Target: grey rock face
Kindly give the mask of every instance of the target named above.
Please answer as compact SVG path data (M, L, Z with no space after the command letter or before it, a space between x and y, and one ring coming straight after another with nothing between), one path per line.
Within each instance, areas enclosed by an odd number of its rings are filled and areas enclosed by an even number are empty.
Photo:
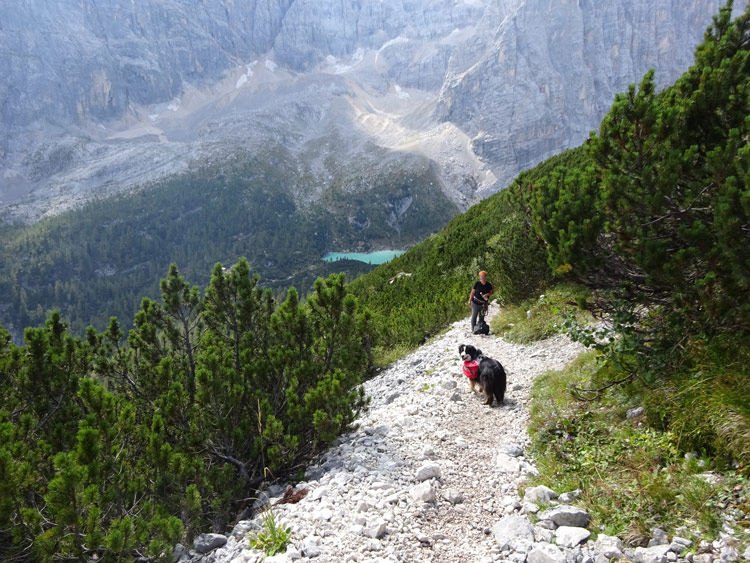
M270 142L281 144L324 172L326 157L348 147L343 156L354 161L376 146L389 152L404 144L438 164L445 192L462 208L506 186L518 172L581 142L609 108L615 93L640 80L647 69L655 68L658 85L670 84L691 64L694 48L723 0L636 0L557 2L542 0L365 0L357 3L326 0L60 0L51 3L23 1L4 11L0 34L0 185L0 210L14 204L30 205L28 198L71 200L104 189L123 189L187 170L190 163L226 157L239 147L253 150Z
M552 3L542 0L528 0L507 13L491 38L483 58L466 66L452 60L436 110L437 118L455 123L473 137L472 146L476 154L491 165L501 185L507 184L518 171L528 168L559 151L559 147L570 147L580 144L609 108L616 93L625 89L628 83L638 82L649 68L655 68L657 85L664 86L675 80L674 70L687 68L692 62L693 50L684 43L687 36L695 38L688 43L694 44L700 39L712 12L718 11L719 3L692 0L676 5L668 0L615 2L597 2L591 1Z
M108 2L60 0L52 3L23 3L14 10L4 10L0 41L3 50L16 56L0 58L0 71L6 78L0 86L1 107L0 120L5 125L25 125L41 117L61 117L76 121L92 118L99 120L115 117L127 111L129 104L144 104L168 100L180 94L188 84L199 86L217 80L229 66L270 48L281 26L282 19L292 0L265 2L254 0L202 2L155 1L133 2L122 0Z

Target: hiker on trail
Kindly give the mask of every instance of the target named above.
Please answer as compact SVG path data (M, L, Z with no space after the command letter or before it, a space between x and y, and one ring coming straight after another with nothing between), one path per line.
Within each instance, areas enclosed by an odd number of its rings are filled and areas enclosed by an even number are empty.
M486 281L487 271L479 271L479 280L474 283L469 299L468 305L470 305L472 310L471 321L471 331L474 332L474 330L478 314L483 308L485 312L489 303L488 298L493 292L493 287L491 283Z

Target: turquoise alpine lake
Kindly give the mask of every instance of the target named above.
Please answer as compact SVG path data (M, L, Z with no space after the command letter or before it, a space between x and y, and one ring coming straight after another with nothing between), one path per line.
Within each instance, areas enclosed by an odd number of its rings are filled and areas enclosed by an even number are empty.
M385 250L368 253L336 253L334 252L326 254L322 259L329 262L346 259L351 260L355 260L371 264L382 264L389 261L405 252L404 250Z

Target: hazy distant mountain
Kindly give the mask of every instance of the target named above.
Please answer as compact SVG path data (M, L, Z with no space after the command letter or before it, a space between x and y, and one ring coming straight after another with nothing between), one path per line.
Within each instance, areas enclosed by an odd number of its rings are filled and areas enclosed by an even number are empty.
M281 145L299 160L300 190L292 188L300 205L313 200L344 170L351 190L366 190L368 176L387 152L394 168L408 166L414 153L433 161L441 189L459 209L505 186L519 171L580 142L596 126L618 92L654 67L659 84L671 83L691 63L693 50L723 0L361 0L59 0L0 0L0 211L12 217L35 217L67 207L94 193L108 193L271 146Z

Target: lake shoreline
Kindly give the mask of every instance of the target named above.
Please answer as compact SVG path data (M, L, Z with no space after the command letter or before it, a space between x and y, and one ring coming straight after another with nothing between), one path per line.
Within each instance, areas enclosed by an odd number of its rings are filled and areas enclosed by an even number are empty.
M406 252L405 250L383 250L379 251L366 253L356 252L330 252L323 256L322 260L329 262L335 262L341 260L353 260L365 263L379 265L387 262Z

